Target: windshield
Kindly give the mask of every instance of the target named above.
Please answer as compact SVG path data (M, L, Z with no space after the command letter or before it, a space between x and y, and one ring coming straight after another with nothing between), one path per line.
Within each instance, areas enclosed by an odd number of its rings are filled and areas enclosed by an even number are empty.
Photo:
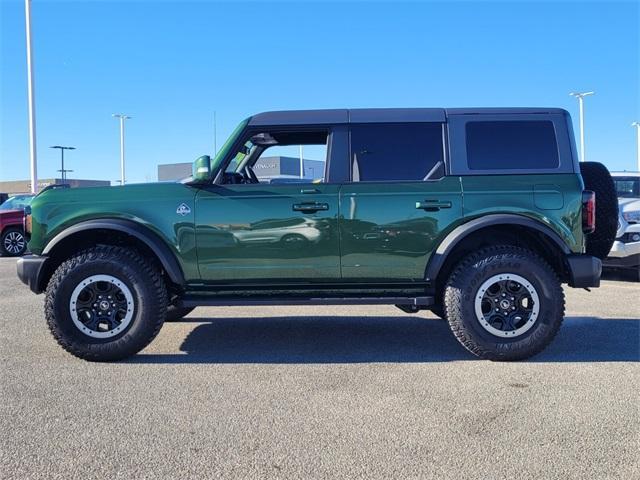
M29 205L34 197L31 195L19 195L10 198L0 205L0 210L22 210Z
M640 198L640 177L613 177L616 188L617 193L617 197L622 198Z

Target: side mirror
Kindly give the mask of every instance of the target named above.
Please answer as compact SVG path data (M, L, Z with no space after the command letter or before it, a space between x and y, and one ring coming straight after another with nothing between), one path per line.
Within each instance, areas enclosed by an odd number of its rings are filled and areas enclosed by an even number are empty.
M211 170L211 159L209 155L204 155L199 157L193 162L192 171L192 176L194 181L204 182L210 180Z

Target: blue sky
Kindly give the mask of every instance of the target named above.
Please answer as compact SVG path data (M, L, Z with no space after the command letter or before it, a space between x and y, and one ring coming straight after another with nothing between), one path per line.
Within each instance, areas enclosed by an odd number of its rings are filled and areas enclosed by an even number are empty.
M596 90L596 95L586 100L587 159L601 161L612 169L635 169L635 132L630 123L640 119L640 2L380 2L150 2L62 2L32 0L39 165L39 177L51 177L59 167L59 153L46 147L56 144L77 146L66 158L75 178L119 179L119 124L110 114L121 111L135 117L127 123L127 178L131 181L156 180L157 164L189 161L213 150L213 110L217 111L219 146L240 120L260 110L359 107L554 106L567 108L573 115L577 133L577 102L567 94L576 90ZM23 0L0 0L0 180L29 178L28 155L24 9Z

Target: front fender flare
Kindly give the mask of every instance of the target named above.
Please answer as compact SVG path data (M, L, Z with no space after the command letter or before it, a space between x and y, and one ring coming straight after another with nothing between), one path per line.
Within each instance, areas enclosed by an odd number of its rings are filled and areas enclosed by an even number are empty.
M80 232L92 230L112 230L124 233L134 237L149 247L157 257L172 282L179 285L185 285L185 278L181 267L175 255L167 244L155 233L148 228L140 224L130 220L105 218L93 220L84 221L71 226L54 236L52 240L48 242L42 253L43 256L50 255L57 245L64 240L69 237Z

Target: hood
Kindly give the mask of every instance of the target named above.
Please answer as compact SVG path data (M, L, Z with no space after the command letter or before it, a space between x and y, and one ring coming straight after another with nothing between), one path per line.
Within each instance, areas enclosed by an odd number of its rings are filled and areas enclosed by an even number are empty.
M180 183L174 182L150 182L148 183L134 183L123 186L116 185L110 186L81 187L75 188L60 188L44 190L36 197L32 203L32 210L36 205L41 205L44 201L57 203L72 202L97 201L131 201L135 199L143 199L148 195L154 195L158 192L169 191Z

